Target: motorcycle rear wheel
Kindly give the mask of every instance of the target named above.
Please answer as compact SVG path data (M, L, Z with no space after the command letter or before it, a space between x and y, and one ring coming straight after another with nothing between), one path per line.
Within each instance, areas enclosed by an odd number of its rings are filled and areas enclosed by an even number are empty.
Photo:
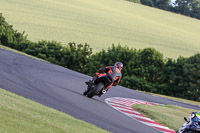
M96 86L87 93L87 97L92 98L93 96L98 94L98 92L100 92L104 86L104 85L101 81L99 84L95 85Z

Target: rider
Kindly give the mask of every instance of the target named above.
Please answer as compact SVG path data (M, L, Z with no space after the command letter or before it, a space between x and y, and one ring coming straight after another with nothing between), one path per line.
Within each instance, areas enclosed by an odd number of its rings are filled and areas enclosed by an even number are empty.
M108 91L108 89L112 86L117 86L119 83L121 79L122 75L121 71L123 67L123 64L121 62L117 62L113 65L115 66L109 66L100 68L98 73L95 73L92 80L90 80L86 82L85 83L89 86L93 84L97 78L101 76L103 72L104 73L107 73L105 74L109 73L111 75L115 75L114 79L116 80L108 86L106 87L106 91ZM90 90L87 90L83 93L85 94Z
M198 129L199 131L200 127L200 112L192 112L190 118L189 118L191 122L191 125L189 127L188 126L186 130L191 131L196 131Z

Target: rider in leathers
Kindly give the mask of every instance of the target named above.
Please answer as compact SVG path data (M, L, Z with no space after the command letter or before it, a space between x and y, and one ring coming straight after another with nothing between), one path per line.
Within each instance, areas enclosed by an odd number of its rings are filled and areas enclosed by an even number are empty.
M90 80L84 83L88 84L86 85L90 85L94 83L95 83L95 81L96 79L104 74L105 74L109 73L110 75L114 80L115 81L110 84L111 85L106 86L106 91L108 91L108 89L112 86L117 86L119 83L121 79L122 75L121 71L123 67L123 64L121 62L117 62L113 65L115 66L109 66L100 68L98 73L95 73L92 80ZM86 95L89 90L87 90L82 94Z
M197 131L197 129L199 133L200 131L200 112L192 112L190 119L191 123L191 125L185 129L187 130L185 131Z

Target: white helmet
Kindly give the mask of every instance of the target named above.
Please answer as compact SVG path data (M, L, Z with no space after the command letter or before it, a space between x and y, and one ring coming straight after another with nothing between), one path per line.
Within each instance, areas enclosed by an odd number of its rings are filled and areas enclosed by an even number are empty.
M122 70L123 66L123 63L121 62L117 62L113 65L116 67L121 70Z

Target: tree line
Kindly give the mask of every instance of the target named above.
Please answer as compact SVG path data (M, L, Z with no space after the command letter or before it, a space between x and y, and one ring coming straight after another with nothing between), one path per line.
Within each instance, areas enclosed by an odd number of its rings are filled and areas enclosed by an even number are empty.
M195 18L200 19L200 0L175 0L174 4L173 2L172 4L171 0L127 0L129 1L137 3L142 3L140 4L146 5L152 7L158 8L164 10L173 12L178 13Z
M55 64L92 76L99 68L104 66L113 65L117 61L123 62L124 66L122 73L123 73L123 77L120 85L127 87L132 89L145 91L183 98L198 101L200 101L200 52L188 58L182 57L181 56L175 60L170 58L164 59L163 54L153 48L137 49L130 48L126 46L117 45L113 45L106 50L102 50L96 53L93 53L92 50L88 44L78 44L71 42L66 45L60 43L55 41L48 41L42 40L37 42L33 42L27 39L27 35L23 32L23 34L13 29L13 27L6 22L4 17L0 13L0 45L4 45L48 61Z

